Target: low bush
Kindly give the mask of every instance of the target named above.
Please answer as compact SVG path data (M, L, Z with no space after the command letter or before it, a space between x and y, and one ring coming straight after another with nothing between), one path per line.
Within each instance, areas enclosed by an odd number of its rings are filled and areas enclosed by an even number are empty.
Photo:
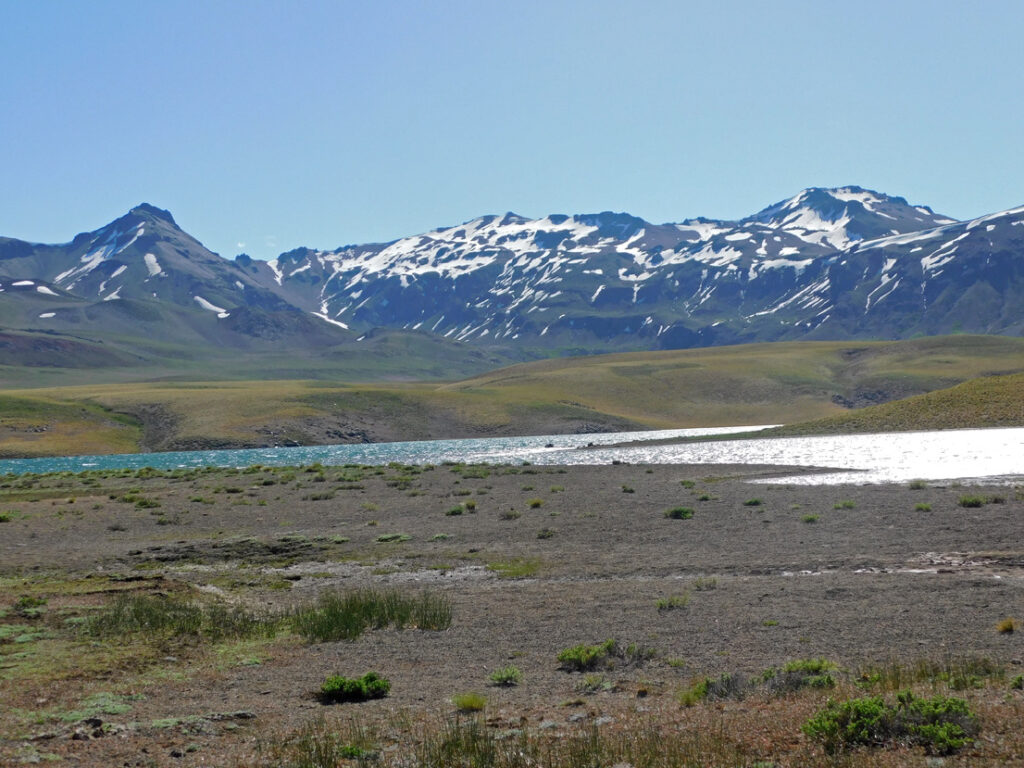
M996 626L997 631L1002 634L1013 634L1017 628L1017 623L1015 619L1011 617L1007 617L1000 621Z
M911 480L908 484L908 488L912 490L921 490L927 488L927 481L920 479Z
M544 503L542 499L538 498L533 498L528 500L528 505L531 509L535 509L541 507Z
M853 509L856 505L854 501L850 500L842 500L834 503L834 509Z
M664 517L670 519L683 520L692 518L694 514L694 510L687 507L675 507L664 512Z
M819 522L820 517L816 514L808 514L802 516L801 519L802 522L811 524Z
M615 654L619 648L614 638L597 645L590 645L582 644L564 649L558 654L557 658L562 668L568 671L587 671L592 670L608 662L609 656Z
M838 703L831 702L803 725L803 731L808 737L820 741L828 754L834 754L855 747L880 747L902 744L922 746L928 754L947 755L970 744L979 731L978 720L963 699L939 696L929 699L915 697L909 690L897 694L895 704L889 704L881 697L867 697Z
M447 510L445 513L446 516L459 516L463 514L464 509L462 505L457 505Z
M926 512L930 512L932 509L931 504L922 502L918 503L914 506L915 511Z
M986 499L980 496L969 496L965 495L960 497L958 502L960 507L969 508L979 508L985 505Z
M323 703L335 703L360 702L387 696L390 690L391 685L389 681L374 672L369 672L358 678L346 678L342 676L331 676L326 679L319 692L319 697Z
M749 692L751 685L744 675L737 673L735 674L723 674L716 678L702 678L680 693L678 697L679 702L682 706L690 707L708 698L722 699L733 698L741 698Z
M743 505L749 507L755 507L763 505L763 501L758 498L752 498L744 502Z
M548 539L553 538L556 534L556 530L546 527L539 530L537 534L537 539Z

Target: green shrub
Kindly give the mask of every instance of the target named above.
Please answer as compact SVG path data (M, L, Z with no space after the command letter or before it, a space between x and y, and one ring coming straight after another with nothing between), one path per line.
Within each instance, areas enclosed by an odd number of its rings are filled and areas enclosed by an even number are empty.
M509 666L495 670L490 674L489 679L491 683L496 686L511 687L519 684L522 679L522 673L520 669L515 666Z
M342 676L332 676L327 678L321 687L319 694L321 701L328 703L360 702L387 696L391 686L389 681L374 672L369 672L358 678L346 678Z
M693 583L693 589L697 591L705 591L717 589L718 585L718 581L716 577L698 577Z
M931 504L922 502L918 503L914 506L915 511L926 512L930 512L932 509Z
M968 508L979 508L985 505L986 499L980 496L969 496L965 495L960 497L958 502L961 507Z
M670 519L683 520L692 518L694 514L694 510L687 507L675 507L664 512L664 517Z
M0 516L0 523L6 523L11 521L11 515L8 513L2 513Z
M820 741L828 754L834 754L857 746L880 747L897 744L920 745L929 753L943 755L952 753L971 743L979 730L978 721L964 700L939 696L929 699L916 698L909 690L897 694L895 705L888 704L882 697L867 697L838 703L831 702L803 725L803 731L808 737Z
M568 671L585 671L592 670L608 661L609 656L616 653L618 647L614 638L597 645L590 645L582 644L564 649L559 653L557 658L562 668Z
M531 509L535 509L541 507L544 503L542 499L538 498L533 498L527 501L528 505Z
M695 487L695 481L687 479L680 481L681 486L688 489L691 489Z
M697 680L679 694L678 701L682 706L691 707L703 700L710 698L724 699L729 698L742 698L750 690L750 684L744 675L738 674L723 674L716 678L704 678Z
M815 514L808 514L801 517L802 522L810 524L817 523L820 519L819 515Z
M477 507L477 503L473 500L468 500L463 503L463 505L466 511L470 513L475 513Z
M630 494L635 493L635 489L625 484L621 486L623 494L624 493Z
M853 509L856 505L854 501L850 500L842 500L834 503L834 509Z
M758 498L753 498L749 499L743 503L744 506L751 507L761 506L764 502Z
M1009 686L1010 690L1024 690L1024 675L1018 675L1011 679Z
M921 490L927 488L927 481L920 479L911 480L908 484L908 488L912 490Z
M464 510L462 505L457 505L447 510L445 513L446 516L458 516L462 515Z
M291 612L290 619L293 630L309 642L324 642L355 639L368 629L378 629L390 626L399 629L414 627L423 630L442 630L450 627L452 614L450 601L445 596L424 592L414 596L405 596L396 590L361 589L348 592L324 592L314 604L297 607Z

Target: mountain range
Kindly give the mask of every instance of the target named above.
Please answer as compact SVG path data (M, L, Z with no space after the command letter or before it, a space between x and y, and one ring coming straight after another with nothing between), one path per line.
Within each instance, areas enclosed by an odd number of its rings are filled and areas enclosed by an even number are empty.
M173 349L178 356L203 348L243 354L304 350L315 356L401 339L400 346L453 355L472 353L477 370L501 361L561 354L680 348L775 340L880 338L895 339L955 332L1024 335L1024 207L962 222L893 196L853 187L808 189L736 222L701 218L657 225L624 213L553 215L533 220L511 213L492 215L383 244L348 245L329 251L298 248L269 261L217 256L180 228L169 212L144 203L106 226L55 246L0 237L0 348L6 364L66 365L79 357L81 366L130 365Z

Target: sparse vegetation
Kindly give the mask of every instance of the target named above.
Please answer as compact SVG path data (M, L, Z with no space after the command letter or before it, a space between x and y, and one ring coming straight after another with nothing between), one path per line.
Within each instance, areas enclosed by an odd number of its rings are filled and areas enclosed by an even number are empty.
M914 506L915 511L926 512L932 511L931 504L924 502L919 502Z
M742 505L749 507L757 507L763 505L763 501L759 498L752 498L745 501Z
M854 509L856 506L855 501L846 499L848 500L841 500L835 503L833 509L839 510Z
M998 622L996 628L999 633L1004 634L1013 634L1016 630L1018 625L1016 619L1011 617L1007 617Z
M966 508L979 508L985 505L986 501L986 497L978 496L964 495L959 498L958 502L959 506Z
M684 608L690 603L690 595L686 593L679 595L673 595L665 598L661 598L656 601L657 611L662 612Z

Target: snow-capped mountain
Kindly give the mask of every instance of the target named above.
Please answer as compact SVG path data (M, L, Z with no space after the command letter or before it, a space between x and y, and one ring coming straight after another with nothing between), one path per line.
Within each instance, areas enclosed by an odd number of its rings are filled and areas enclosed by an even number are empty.
M258 282L306 310L356 329L382 326L424 329L459 341L509 341L567 348L674 347L760 338L801 337L829 320L818 307L836 257L868 239L946 227L956 222L901 199L854 187L808 190L739 221L696 219L659 226L625 214L554 215L533 221L513 214L489 216L386 244L348 246L332 251L294 250L268 263L244 260L241 264ZM836 328L839 335L857 332Z
M962 223L901 199L853 186L831 189L811 188L735 222L700 218L658 225L626 214L551 215L531 220L514 214L492 215L384 244L349 245L329 252L299 248L266 263L241 256L232 262L215 255L178 228L168 212L143 204L108 226L56 247L0 239L0 287L29 280L41 300L83 302L90 307L134 300L175 306L181 312L199 313L220 328L236 323L272 337L277 315L294 319L299 311L309 324L354 338L378 328L412 330L462 342L541 351L613 351L801 338L902 337L958 331L1024 334L1024 208ZM34 324L57 323L74 308L37 310Z

